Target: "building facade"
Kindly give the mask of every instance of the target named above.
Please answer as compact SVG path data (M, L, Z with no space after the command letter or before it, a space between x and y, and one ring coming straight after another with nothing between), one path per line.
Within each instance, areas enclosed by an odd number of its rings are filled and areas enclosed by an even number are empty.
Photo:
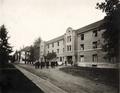
M104 39L102 37L102 33L106 30L104 29L100 30L99 27L103 24L104 20L99 20L101 21L96 22L81 28L76 30L74 30L70 27L67 29L65 34L61 36L45 42L46 41L42 41L42 43L40 45L40 53L41 55L40 60L43 60L46 55L51 52L56 52L57 56L57 61L59 61L65 63L65 61L69 64L72 60L73 64L75 64L79 66L86 66L90 67L94 66L101 67L108 66L109 68L113 64L109 64L107 60L105 59L104 58L105 52L102 51L102 44L104 43Z

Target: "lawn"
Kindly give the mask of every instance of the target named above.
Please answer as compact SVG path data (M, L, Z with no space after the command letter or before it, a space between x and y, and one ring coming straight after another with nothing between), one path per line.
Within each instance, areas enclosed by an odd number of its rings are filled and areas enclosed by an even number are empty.
M111 69L101 68L103 69L99 68L95 68L83 67L77 67L71 66L73 67L66 67L60 68L60 70L73 75L78 76L82 76L82 77L90 79L95 81L101 83L114 87L116 87L118 90L119 86L119 70L117 69Z
M0 78L1 76L0 80L0 84L1 92L4 93L43 93L43 91L37 87L34 83L27 78L18 70L11 64L7 64L7 65L1 67L3 68L0 68L1 73L0 74Z

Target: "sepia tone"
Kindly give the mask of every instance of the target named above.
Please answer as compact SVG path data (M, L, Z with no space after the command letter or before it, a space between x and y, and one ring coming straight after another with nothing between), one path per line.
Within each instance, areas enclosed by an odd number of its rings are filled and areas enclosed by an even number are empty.
M105 0L101 1L95 0L96 1L80 0L54 0L50 1L46 0L23 0L19 1L11 0L0 0L0 26L0 88L0 93L119 93L120 82L119 81L119 65L120 67L119 58L119 49L120 41L119 43L120 19L120 1L118 0Z

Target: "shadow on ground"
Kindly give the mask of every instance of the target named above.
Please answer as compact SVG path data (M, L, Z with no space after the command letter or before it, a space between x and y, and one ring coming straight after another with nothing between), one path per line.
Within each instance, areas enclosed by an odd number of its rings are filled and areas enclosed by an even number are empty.
M82 76L82 77L90 79L95 81L101 83L111 86L115 87L115 88L119 89L119 69L115 69L103 68L95 68L83 67L79 67L75 66L77 67L72 66L70 67L66 67L60 68L61 71L77 76Z
M11 64L7 64L7 65L2 66L2 69L0 66L0 73L1 71L0 76L0 84L1 92L4 93L45 93L40 89L31 81L26 77L18 70Z

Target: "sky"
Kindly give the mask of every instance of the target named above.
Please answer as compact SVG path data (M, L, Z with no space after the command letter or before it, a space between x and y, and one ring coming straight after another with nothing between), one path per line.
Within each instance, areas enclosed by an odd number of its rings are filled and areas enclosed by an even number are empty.
M54 38L64 34L65 33L67 28L70 27L71 27L74 29L78 29L89 24L100 20L104 18L105 15L102 11L95 9L96 5L97 2L101 2L103 0L0 0L0 25L4 24L6 27L10 37L9 41L11 45L12 47L13 45L13 50L18 50L24 46L24 47L27 46L32 45L35 40L39 37L41 37L42 40L47 41Z

